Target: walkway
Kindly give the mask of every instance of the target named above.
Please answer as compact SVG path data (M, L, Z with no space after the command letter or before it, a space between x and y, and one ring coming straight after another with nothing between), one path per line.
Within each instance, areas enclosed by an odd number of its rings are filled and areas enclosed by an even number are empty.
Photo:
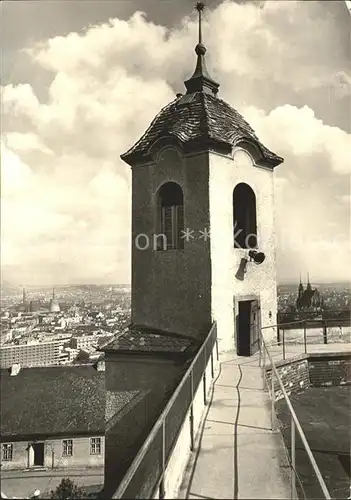
M221 365L219 374L214 386L213 398L208 411L202 432L201 447L193 465L192 471L186 480L188 486L181 491L180 497L194 499L252 499L257 498L286 499L290 498L289 473L283 442L280 433L271 431L270 401L268 393L264 392L261 371L258 365L258 355L248 358L239 357L231 352L220 356Z
M274 499L291 499L290 474L282 437L279 431L271 432L271 410L269 394L263 390L263 382L261 369L258 364L258 354L249 358L238 357L235 353L225 353L220 356L220 371L214 385L213 395L206 416L202 430L200 450L189 465L189 470L183 482L179 497L199 500L227 498L237 500L265 498ZM306 346L308 353L325 352L351 352L351 344L315 344ZM286 345L286 358L291 358L304 353L304 345ZM275 346L269 349L275 361L282 359L282 347Z

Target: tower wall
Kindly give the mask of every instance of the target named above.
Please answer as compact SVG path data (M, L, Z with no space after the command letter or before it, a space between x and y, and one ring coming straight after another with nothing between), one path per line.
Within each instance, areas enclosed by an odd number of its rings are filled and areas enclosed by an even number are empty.
M210 297L211 283L210 242L199 238L199 231L209 227L209 174L208 153L185 158L173 148L162 150L154 164L134 167L132 171L132 322L139 325L198 338L208 332L211 324L211 301ZM161 251L154 248L153 235L157 233L157 193L160 186L167 181L177 182L182 188L184 197L184 227L195 231L195 238L184 242L184 249ZM136 242L143 248L148 241L141 234L147 235L149 244L144 250L138 249Z
M211 255L212 277L212 310L213 320L217 321L219 344L221 352L235 349L235 315L234 310L239 300L248 299L257 297L260 301L262 326L274 325L276 321L277 303L274 211L273 172L267 169L256 167L249 156L243 151L237 151L234 160L210 152L209 161L209 191L211 222ZM235 276L240 264L241 258L247 255L248 250L234 248L233 237L233 191L236 185L241 182L245 182L252 188L256 196L258 249L264 252L266 257L264 262L260 265L251 262L247 263L247 271L243 281L239 281ZM275 328L262 331L266 338L274 338L276 334ZM271 310L271 319L268 317Z

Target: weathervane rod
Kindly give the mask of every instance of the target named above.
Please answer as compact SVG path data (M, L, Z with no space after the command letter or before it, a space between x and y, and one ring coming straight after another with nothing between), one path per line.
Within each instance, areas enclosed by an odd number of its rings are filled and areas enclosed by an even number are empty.
M205 6L204 2L200 1L196 3L195 8L198 12L199 16L199 44L202 44L202 11L203 11Z

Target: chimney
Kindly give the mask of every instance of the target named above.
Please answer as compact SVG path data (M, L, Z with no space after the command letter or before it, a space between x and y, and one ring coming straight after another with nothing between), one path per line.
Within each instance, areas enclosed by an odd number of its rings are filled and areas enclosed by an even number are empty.
M21 366L20 364L13 364L11 367L10 375L12 376L16 376L20 372Z

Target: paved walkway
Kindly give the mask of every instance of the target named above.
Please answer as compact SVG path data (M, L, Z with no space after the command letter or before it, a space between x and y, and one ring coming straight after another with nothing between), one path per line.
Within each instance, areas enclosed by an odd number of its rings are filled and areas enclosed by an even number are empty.
M289 479L290 475L280 432L271 432L271 421L269 395L263 389L261 370L258 365L258 355L248 358L239 357L234 354L227 353L221 355L220 373L215 383L213 397L204 424L200 451L196 458L187 488L183 489L180 495L192 499L218 499L222 498L235 499L255 499L259 498L280 499L290 499Z
M269 394L263 390L262 373L258 363L258 354L249 358L240 357L233 353L225 353L220 356L220 372L214 384L213 396L203 425L200 449L180 491L180 498L199 499L216 499L227 498L237 500L265 498L274 499L291 499L290 474L282 437L279 431L271 432L271 409ZM308 352L351 352L351 344L338 344L320 344L307 346ZM286 350L286 359L304 353L304 345L287 345ZM275 346L269 349L275 361L282 359L282 347Z

